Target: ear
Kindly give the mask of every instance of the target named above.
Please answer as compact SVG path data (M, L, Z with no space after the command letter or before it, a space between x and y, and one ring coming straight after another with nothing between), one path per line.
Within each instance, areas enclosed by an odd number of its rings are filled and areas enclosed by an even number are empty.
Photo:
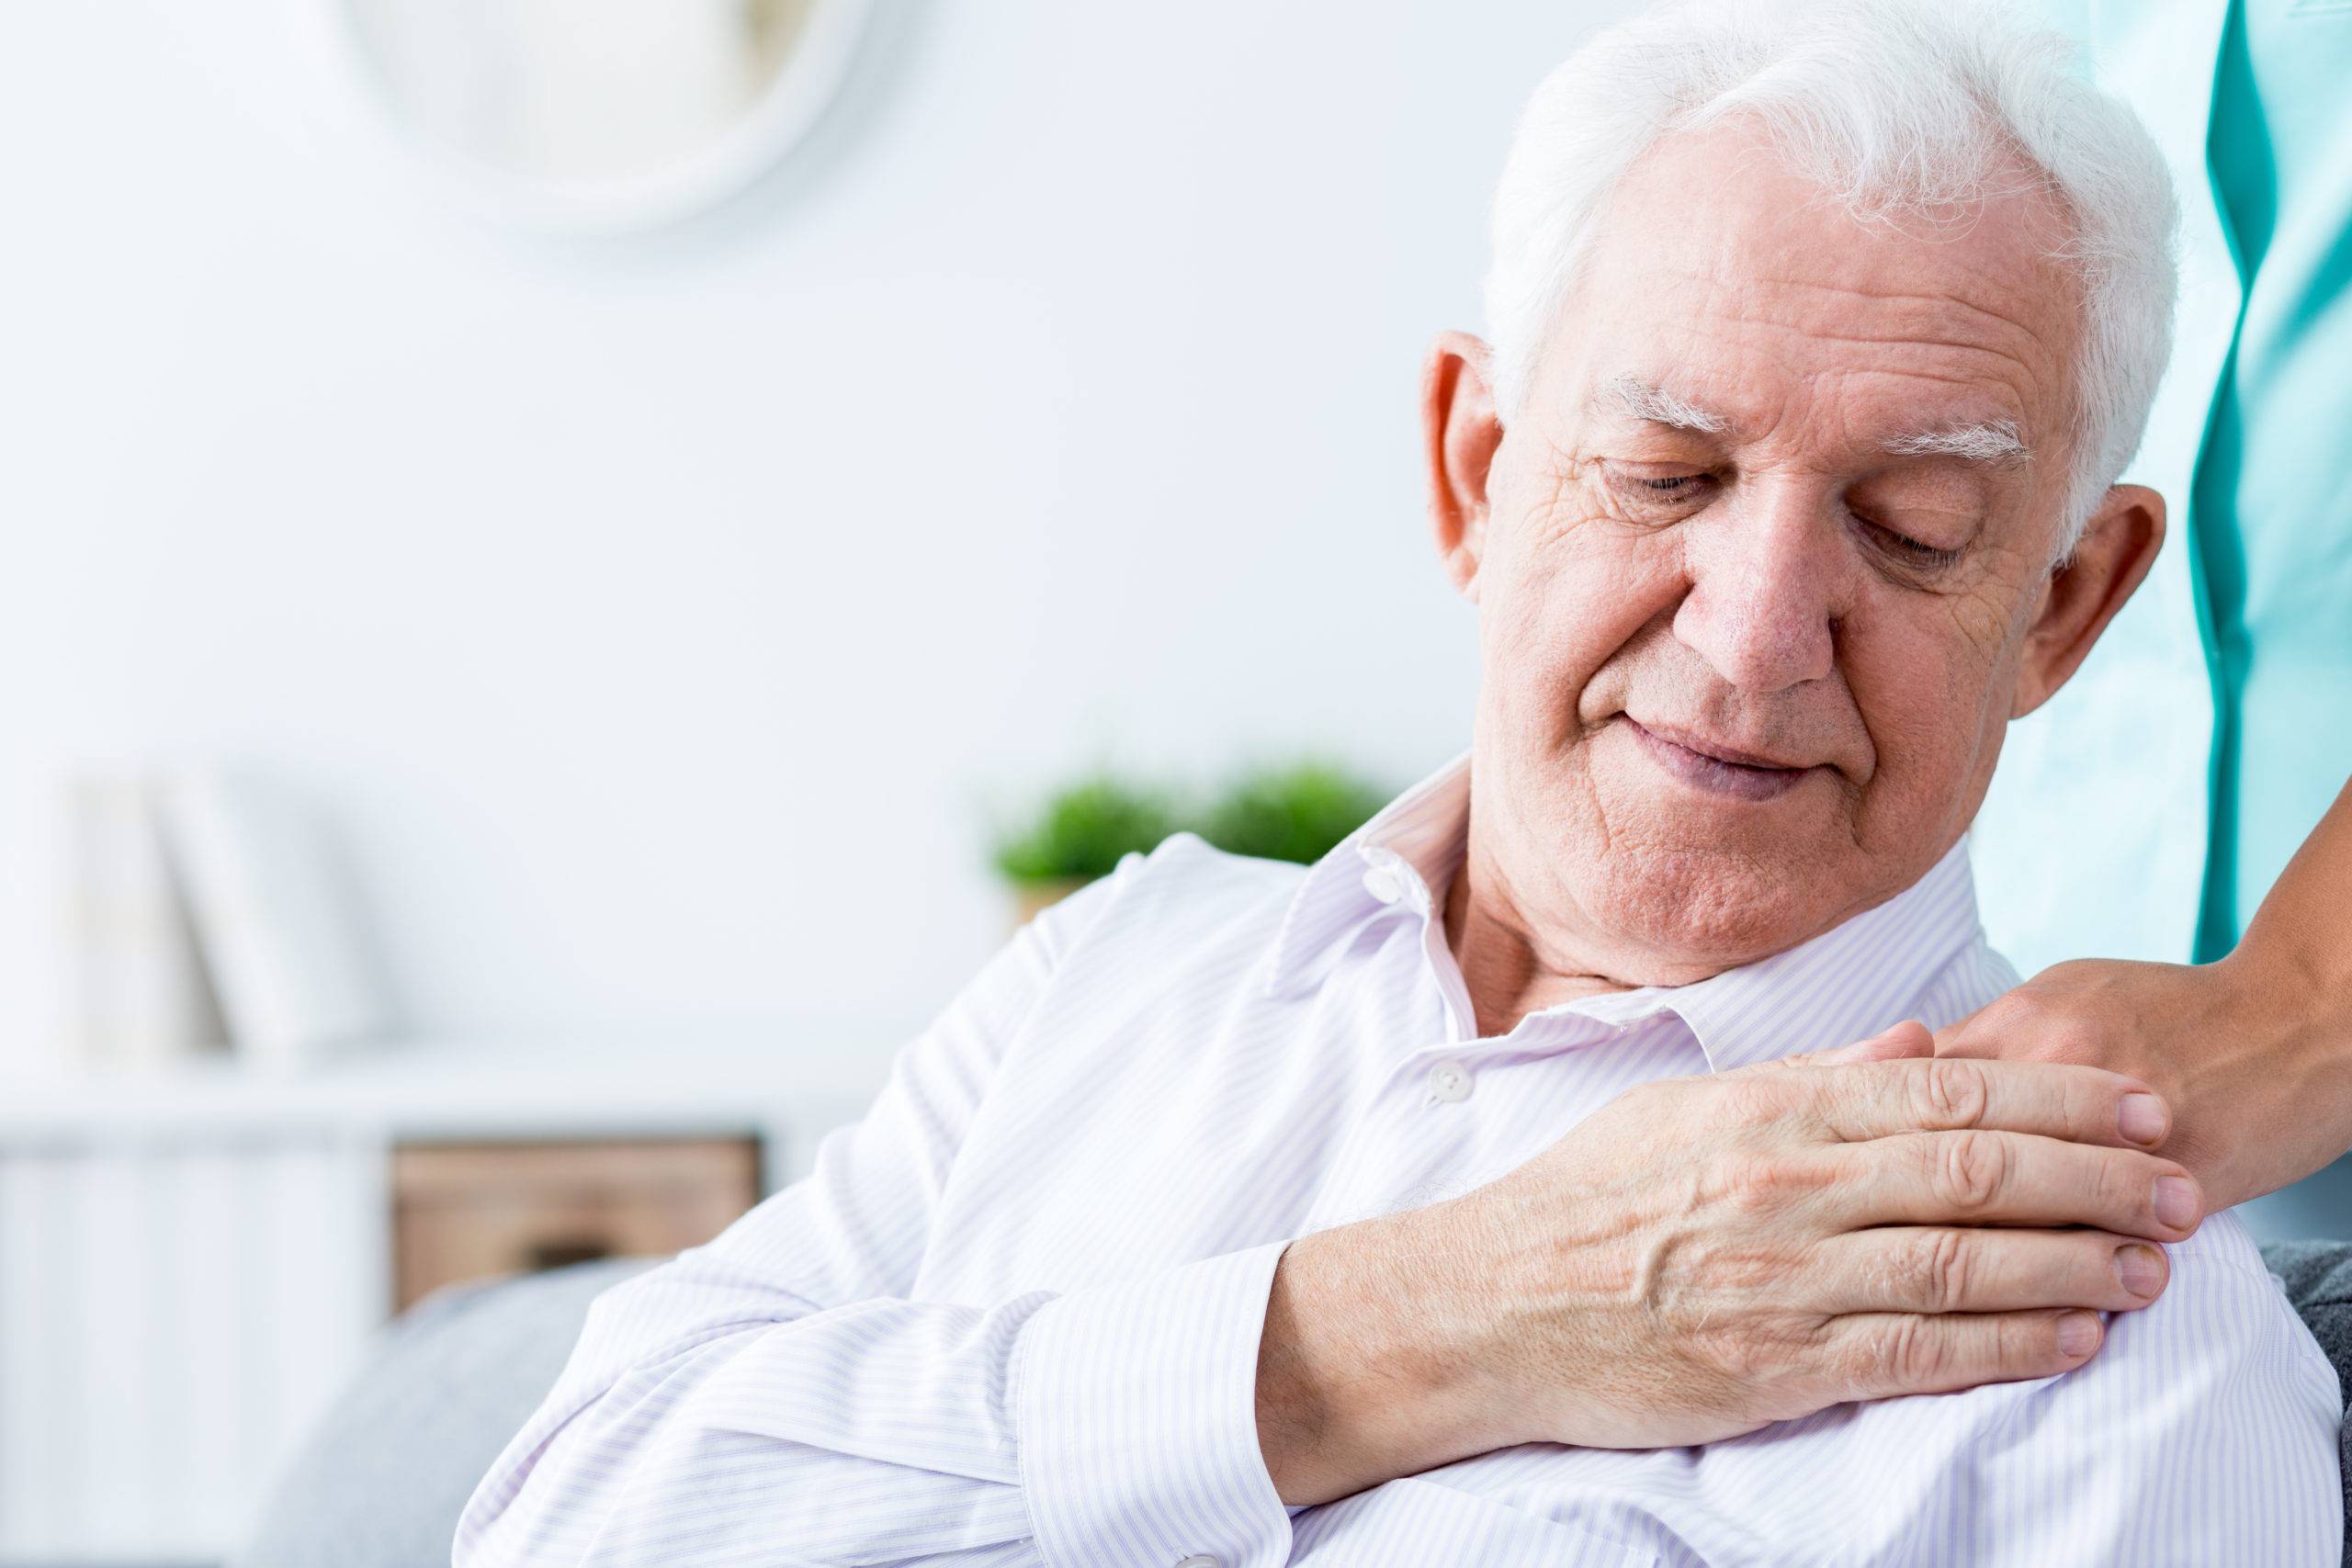
M1489 347L1474 334L1446 331L1435 341L1425 363L1421 386L1422 417L1431 521L1442 562L1451 580L1464 598L1476 603L1478 569L1487 545L1488 473L1503 434L1491 392Z
M2037 708L2071 678L2098 637L2149 572L2165 531L2165 505L2158 492L2142 486L2121 485L2109 488L2072 555L2052 569L2037 617L2027 635L2011 717L2020 717Z

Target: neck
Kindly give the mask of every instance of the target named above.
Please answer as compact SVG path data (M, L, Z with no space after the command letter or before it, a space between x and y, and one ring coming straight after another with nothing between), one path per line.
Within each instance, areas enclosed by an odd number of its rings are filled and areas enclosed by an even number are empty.
M1521 914L1506 883L1481 853L1476 834L1472 833L1460 866L1443 895L1443 924L1448 946L1464 978L1480 1038L1507 1035L1527 1014L1586 996L1633 988L1633 983L1611 977L1553 942L1540 941Z

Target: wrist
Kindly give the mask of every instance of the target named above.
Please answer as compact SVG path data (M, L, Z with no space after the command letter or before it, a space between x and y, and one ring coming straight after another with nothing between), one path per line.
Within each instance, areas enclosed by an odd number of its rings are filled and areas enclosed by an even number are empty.
M2225 1000L2206 1016L2226 1019L2234 1032L2260 1045L2272 1071L2299 1081L2313 1092L2331 1093L2340 1083L2352 1089L2352 1076L2344 1070L2352 1061L2352 953L2336 953L2333 944L2298 942L2295 932L2275 923L2266 930L2256 925L2228 955L2206 966Z
M1477 1294L1462 1289L1466 1259L1459 1244L1447 1246L1432 1220L1453 1205L1441 1204L1317 1233L1294 1242L1283 1256L1272 1283L1259 1363L1259 1427L1270 1472L1285 1504L1318 1503L1520 1440L1505 1425L1519 1404L1500 1391L1494 1358L1479 1355L1481 1311Z
M2195 1012L2212 1037L2186 1044L2195 1053L2183 1089L2192 1111L2200 1104L2221 1108L2199 1113L2221 1120L2209 1130L2217 1145L2209 1151L2220 1168L2209 1181L2217 1209L2271 1191L2322 1168L2352 1143L2352 977L2336 953L2291 941L2280 922L2250 931L2232 953L2194 972L2210 977L2214 987Z

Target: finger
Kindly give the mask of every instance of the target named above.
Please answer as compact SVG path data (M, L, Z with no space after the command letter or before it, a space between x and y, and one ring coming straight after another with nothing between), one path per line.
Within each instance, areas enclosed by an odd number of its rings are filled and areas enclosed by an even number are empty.
M1884 1138L1847 1145L1836 1154L1845 1168L1820 1188L1822 1198L1849 1228L1888 1224L2049 1226L2086 1225L2152 1240L2177 1242L2192 1233L2203 1212L2202 1194L2184 1166L2134 1150L2094 1147L2054 1138L1997 1131L1974 1130Z
M1901 1022L1873 1037L1838 1047L1780 1058L1737 1070L1741 1073L1765 1073L1785 1068L1843 1066L1876 1061L1929 1057L1934 1052L1934 1041L1924 1024L1916 1020Z
M2157 1298L2168 1281L2169 1264L2162 1248L2131 1237L2098 1232L1928 1226L1887 1226L1832 1237L1816 1253L1820 1308L1830 1312L1993 1313L2069 1307L2110 1311L2137 1310Z
M1833 1375L1840 1379L1849 1399L1958 1391L1984 1384L2057 1375L2084 1364L2103 1342L2104 1325L2097 1313L2068 1309L1975 1314L1860 1314L1832 1319L1825 1329Z
M2079 1143L2148 1148L2160 1145L2172 1127L2169 1108L2140 1080L2094 1067L2059 1064L1983 1061L1938 1057L1873 1062L1795 1076L1788 1086L1815 1090L1810 1108L1838 1139L1856 1141L1915 1133L1981 1128L2029 1134Z

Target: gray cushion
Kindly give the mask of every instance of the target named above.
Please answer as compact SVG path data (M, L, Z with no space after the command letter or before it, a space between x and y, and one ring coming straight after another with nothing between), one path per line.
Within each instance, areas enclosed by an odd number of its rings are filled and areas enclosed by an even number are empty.
M2336 1371L2341 1385L2352 1392L2352 1245L2330 1242L2268 1242L2260 1248L2267 1267L2282 1280L2288 1296ZM2346 1491L2346 1563L2352 1563L2352 1423L2348 1423L2338 1441Z
M238 1568L447 1568L457 1518L475 1485L552 1386L576 1341L591 1301L604 1290L659 1260L621 1258L482 1284L451 1287L426 1298L385 1330L359 1373L304 1443L263 1507L254 1538L233 1560Z

